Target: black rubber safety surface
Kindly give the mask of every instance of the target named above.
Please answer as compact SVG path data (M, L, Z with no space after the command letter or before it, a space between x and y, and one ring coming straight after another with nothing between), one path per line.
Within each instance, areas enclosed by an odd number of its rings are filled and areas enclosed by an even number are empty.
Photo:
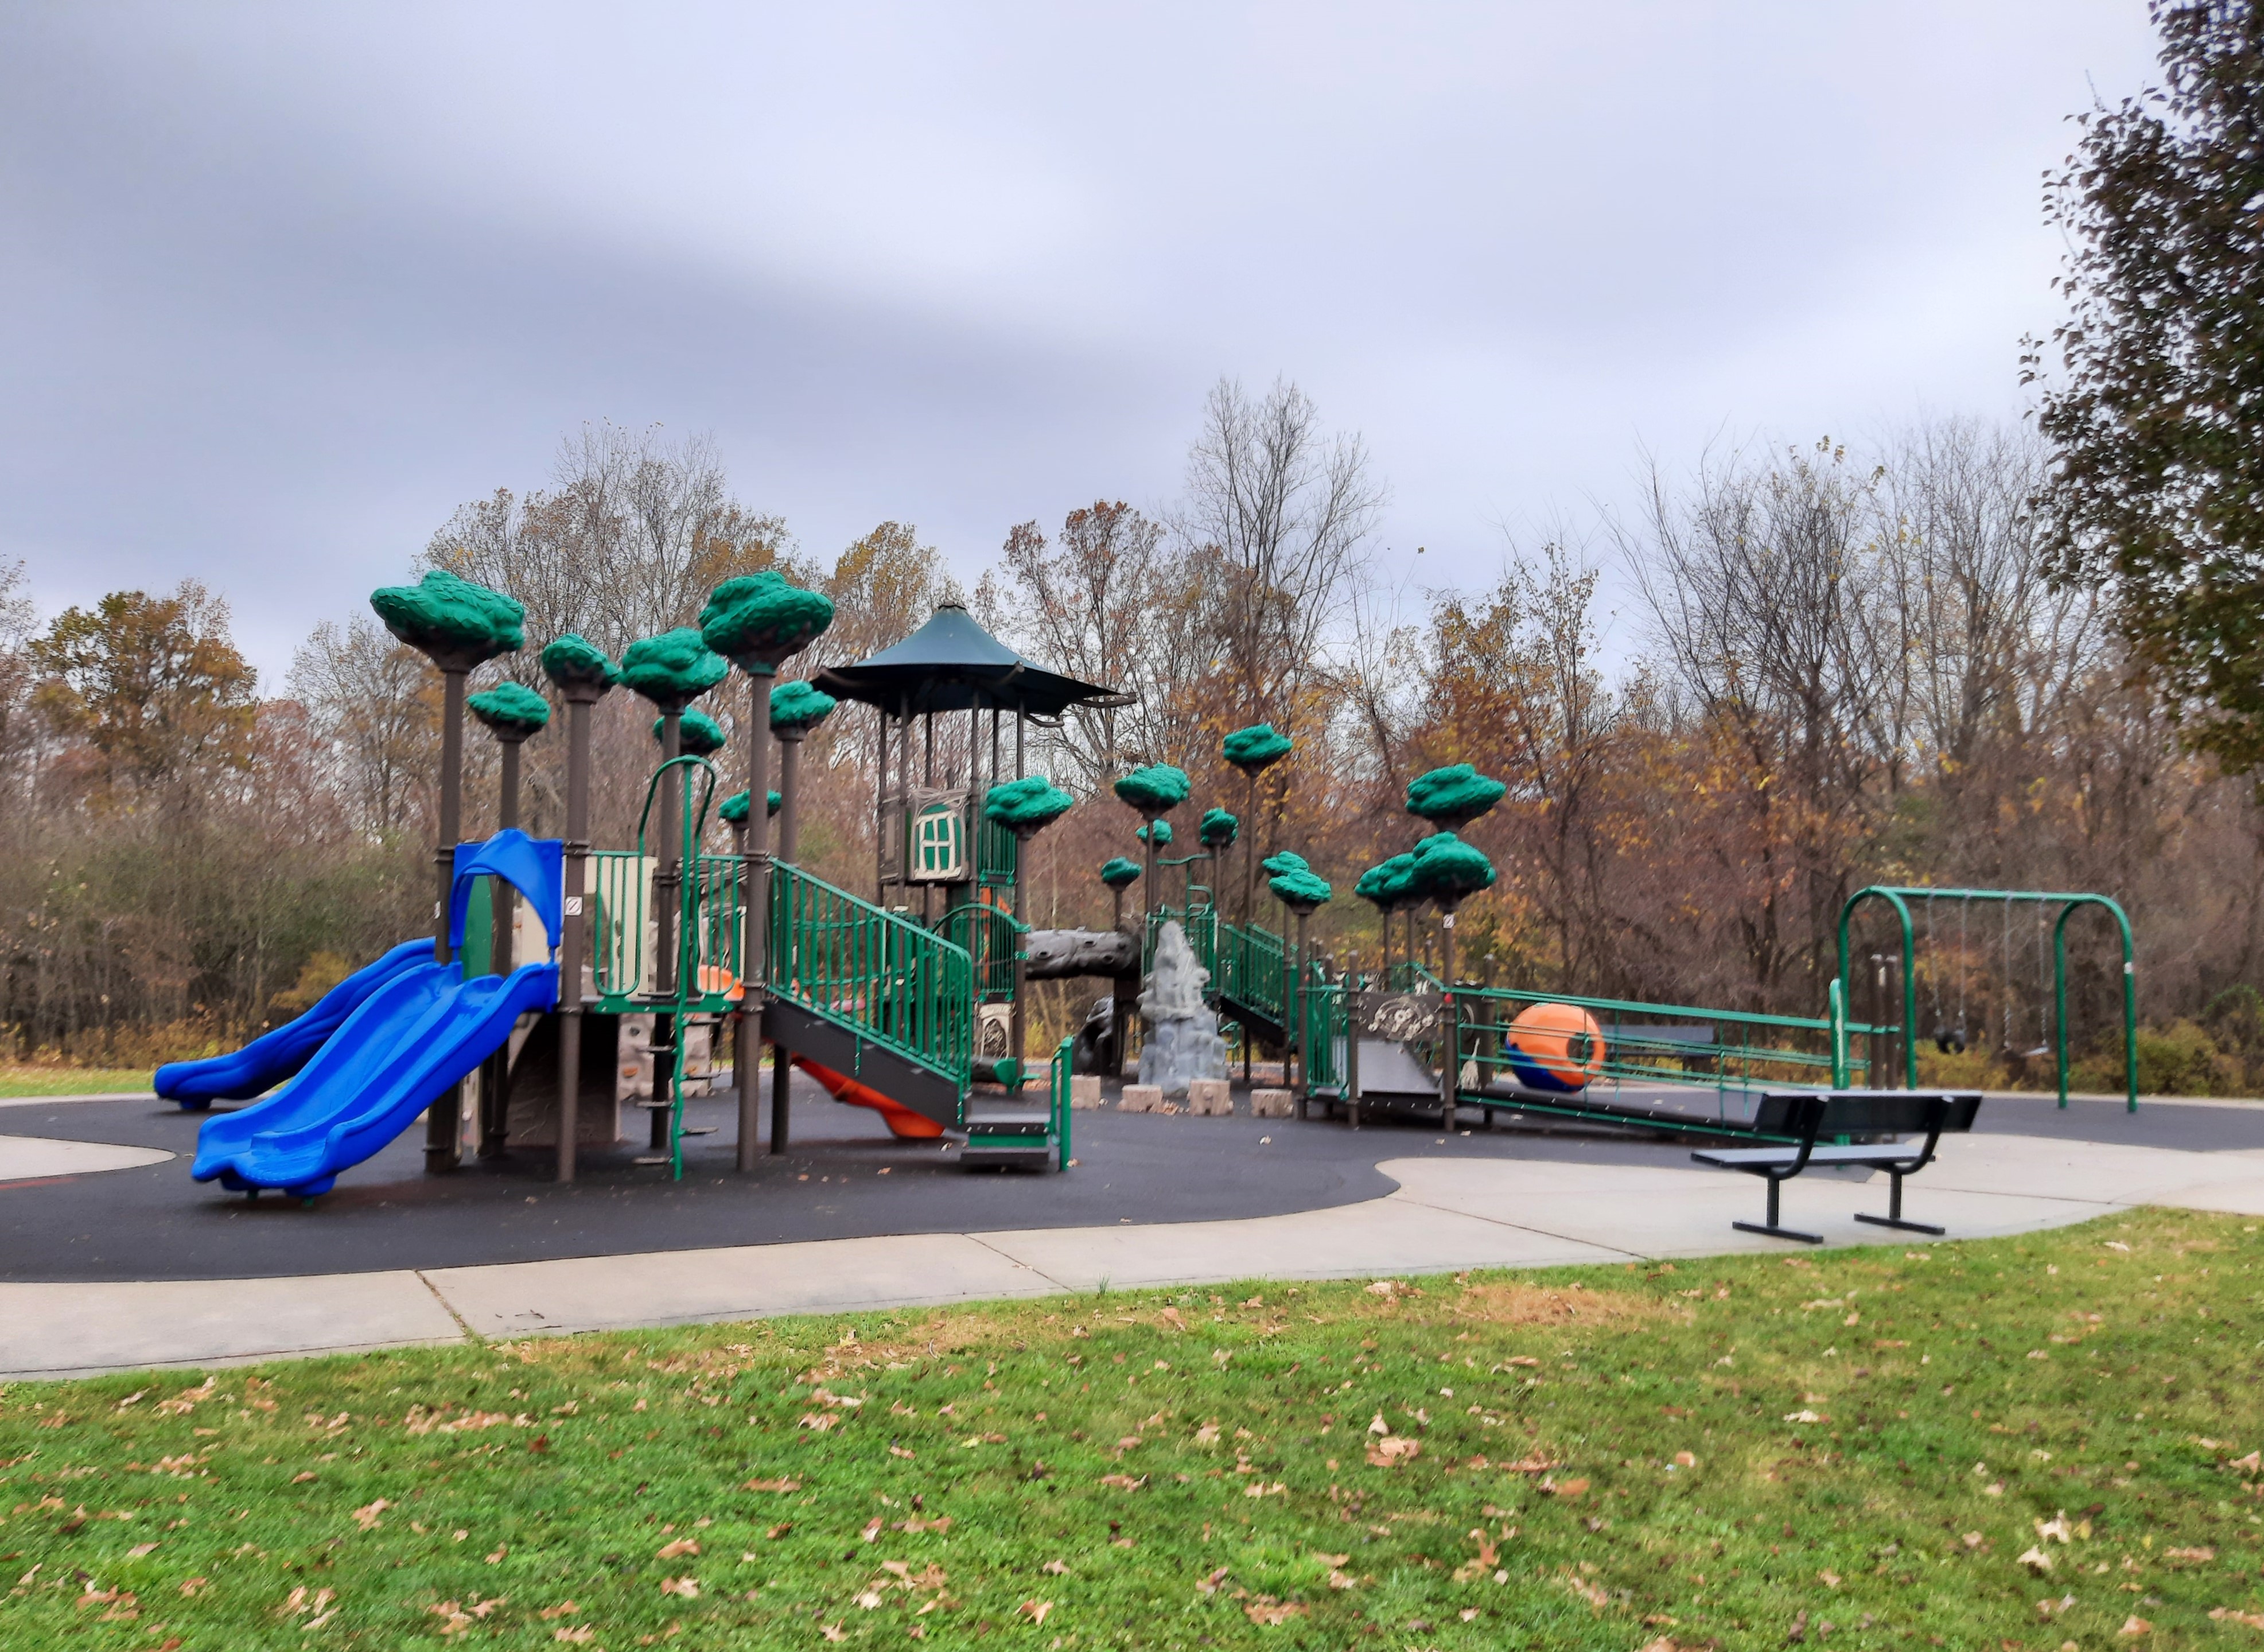
M871 1112L835 1103L797 1074L791 1149L744 1178L734 1171L734 1105L727 1097L690 1104L689 1123L717 1125L717 1133L688 1141L684 1180L630 1163L639 1147L584 1152L577 1184L554 1185L550 1152L533 1148L436 1176L423 1172L421 1126L342 1177L336 1190L310 1205L270 1194L254 1203L187 1175L200 1117L148 1100L0 1106L0 1133L161 1147L181 1156L138 1169L0 1183L0 1280L33 1281L226 1278L492 1263L845 1237L1246 1218L1325 1208L1383 1196L1395 1185L1375 1165L1403 1156L1504 1158L1533 1161L1643 1163L1691 1171L1690 1143L1571 1128L1440 1131L1419 1119L1376 1119L1356 1132L1341 1122L1079 1112L1073 1117L1078 1168L1067 1175L961 1170L955 1147L891 1139ZM2014 1097L1985 1103L1978 1127L1986 1131L2197 1151L2264 1148L2264 1108L2145 1103L2135 1117L2103 1103L2078 1103L2062 1113L2047 1098Z

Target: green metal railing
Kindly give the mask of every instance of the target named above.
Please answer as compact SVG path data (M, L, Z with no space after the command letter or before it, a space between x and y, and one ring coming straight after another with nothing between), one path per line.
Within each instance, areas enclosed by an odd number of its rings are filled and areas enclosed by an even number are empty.
M740 982L746 883L745 863L740 856L704 855L698 850L717 776L712 765L697 756L684 756L657 769L648 787L635 851L594 851L589 855L586 873L591 964L601 1012L618 1013L630 1008L665 1008L673 1013L720 1013L730 1008ZM675 991L660 999L654 882L661 862L647 841L653 804L672 768L680 789L680 883L677 894L674 957Z
M747 863L741 856L700 855L686 863L684 914L680 924L679 1008L693 1014L721 1014L737 1003L742 983L747 882Z
M772 871L767 981L770 990L850 1030L960 1083L963 1088L971 1080L975 994L975 965L967 950L903 916L882 910L793 866L777 862Z
M935 926L935 931L969 953L973 962L976 996L980 1002L1007 1002L1012 999L1017 959L1023 953L1028 925L1018 922L1006 909L979 901L964 903L947 911Z
M1270 1017L1277 1026L1288 1026L1288 942L1285 938L1254 924L1246 926L1222 921L1218 923L1215 947L1217 961L1211 985L1221 994Z
M1481 1081L1495 1072L1516 1070L1506 1047L1508 1025L1524 1008L1545 1002L1585 1008L1600 1024L1604 1049L1592 1066L1589 1086L1631 1083L1707 1088L1723 1095L1770 1088L1841 1088L1869 1082L1869 1062L1850 1053L1850 1040L1877 1030L1847 1021L1837 993L1825 1017L1805 1017L1653 1003L1521 989L1458 988L1457 1065L1476 1062Z
M1065 1172L1071 1163L1071 1084L1075 1037L1063 1038L1052 1058L1050 1071L1050 1096L1053 1131L1056 1143L1056 1169Z
M981 819L976 826L977 882L983 885L1004 888L1014 884L1018 875L1020 844L1012 832L987 819Z
M1301 1016L1303 1081L1308 1088L1314 1087L1338 1088L1344 1082L1341 1057L1348 1029L1345 983L1341 977L1332 981L1318 963L1309 964Z

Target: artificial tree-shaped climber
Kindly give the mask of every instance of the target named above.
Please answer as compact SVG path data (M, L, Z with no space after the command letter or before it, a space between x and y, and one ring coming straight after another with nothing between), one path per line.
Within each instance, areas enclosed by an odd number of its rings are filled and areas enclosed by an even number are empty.
M1442 977L1445 986L1444 1055L1440 1075L1441 1127L1454 1124L1460 1060L1459 1023L1455 973L1455 928L1456 910L1466 898L1494 884L1497 872L1483 852L1448 832L1441 832L1419 842L1413 852L1410 883L1418 895L1431 900L1442 913Z
M681 725L685 710L694 699L715 688L729 674L729 662L708 648L699 630L682 627L633 644L623 652L620 680L658 708L664 771L681 755ZM678 920L683 875L681 807L686 790L674 774L665 774L657 791L660 816L653 899L657 925L654 982L646 984L649 992L665 1000L678 993ZM651 1116L649 1155L637 1160L640 1164L675 1163L675 1076L678 1058L678 1030L672 1011L662 1010L655 1014L651 1044L654 1095L644 1103Z
M778 860L792 865L799 861L799 760L803 741L837 707L836 698L803 680L776 684L769 693L770 729L780 743L780 790L785 801L779 822Z
M835 609L831 599L795 586L773 569L726 580L712 593L700 616L706 644L735 663L751 678L747 771L750 794L769 792L767 689L780 664L809 646L831 625ZM738 1096L737 1169L745 1174L755 1169L764 987L767 976L769 855L767 817L758 821L746 816L748 850L746 909L755 919L744 926L742 993L734 1042Z
M551 714L548 700L516 681L506 680L494 688L469 696L466 705L498 742L500 778L497 821L498 831L518 827L520 796L520 748L524 742L547 726ZM492 1160L504 1156L506 1133L510 1058L507 1047L488 1056L481 1067L479 1157ZM516 896L498 881L491 899L490 966L496 974L509 976L515 964L512 942Z
M678 751L680 755L711 757L722 751L727 742L725 732L711 716L696 708L687 707L681 714L678 729ZM650 730L657 741L665 745L666 717L655 719Z
M1506 793L1505 784L1482 774L1465 762L1433 769L1411 780L1406 790L1406 811L1446 833L1455 833L1491 811ZM1450 957L1441 960L1447 964L1444 978L1450 991L1453 984ZM1413 953L1412 914L1411 910L1409 941L1411 960ZM1446 927L1451 928L1451 908L1442 906L1439 909L1449 917Z
M773 809L779 819L776 860L790 865L799 863L799 762L803 739L836 708L836 698L804 680L777 683L768 692L769 729L779 742L780 789L771 795L781 800ZM787 1049L774 1042L772 1046L771 1152L775 1155L787 1153L790 1132L790 1068Z
M1230 731L1222 740L1222 753L1226 761L1244 774L1245 784L1244 819L1255 821L1255 791L1258 776L1292 753L1295 741L1276 731L1270 723L1261 723ZM1244 848L1245 884L1241 916L1244 925L1254 921L1255 864L1252 859L1258 843L1254 840Z
M983 811L985 819L1011 832L1016 839L1018 868L1026 866L1028 841L1074 807L1074 797L1042 775L1030 775L994 785L985 795ZM1012 885L1012 915L1015 921L1017 937L1011 1018L1010 1052L1019 1069L1026 1056L1026 990L1027 950L1018 941L1022 932L1023 893L1027 879L1018 875Z
M735 854L744 855L746 852L746 841L751 808L751 793L744 790L730 796L719 808L718 812L733 832ZM782 795L777 789L767 792L766 818L780 815L783 802Z
M1218 864L1223 853L1234 845L1238 835L1239 822L1236 815L1222 808L1214 807L1206 811L1198 826L1198 839L1215 866ZM1214 873L1209 880L1213 885L1211 906L1218 904L1215 887L1221 873ZM1191 889L1186 891L1185 898L1191 905Z
M1372 903L1379 912L1381 933L1381 979L1384 991L1391 990L1392 949L1391 920L1396 913L1414 904L1418 899L1410 883L1415 857L1404 853L1387 858L1364 872L1355 884L1355 893Z
M1267 862L1269 889L1294 915L1295 938L1290 979L1292 992L1285 996L1285 1015L1290 1020L1290 1044L1298 1052L1298 1089L1302 1095L1310 1087L1310 1057L1305 1037L1307 1017L1305 1014L1306 978L1305 952L1307 923L1312 913L1332 899L1332 887L1295 855L1274 858L1295 862L1275 870L1272 859Z
M572 1183L576 1171L583 1018L582 983L587 945L586 899L591 747L590 710L620 679L620 668L612 659L577 634L567 632L546 647L540 657L542 667L568 705L568 739L564 879L566 894L560 957L560 1101L555 1175L559 1183Z
M1098 876L1111 892L1114 905L1112 928L1120 933L1123 928L1123 905L1125 891L1142 877L1142 868L1138 863L1121 855L1112 858L1099 868Z
M1156 870L1157 849L1171 837L1165 816L1186 801L1192 789L1186 772L1172 765L1157 764L1136 769L1115 781L1113 789L1117 797L1140 814L1147 824L1143 838L1146 843L1146 888L1150 902L1156 900ZM1160 839L1156 828L1164 827Z
M454 873L454 850L461 833L462 730L467 675L474 666L524 646L524 606L513 599L442 570L432 570L415 586L382 587L372 594L371 605L393 637L425 655L444 675L444 693L436 864L435 961L446 964L452 956L446 913ZM454 1168L460 1160L460 1091L454 1088L428 1109L425 1157L427 1172Z

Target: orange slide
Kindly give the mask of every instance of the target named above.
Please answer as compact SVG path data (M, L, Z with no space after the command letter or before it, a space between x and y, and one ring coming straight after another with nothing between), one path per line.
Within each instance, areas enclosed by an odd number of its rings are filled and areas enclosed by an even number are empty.
M838 1102L870 1108L879 1112L894 1136L899 1139L935 1139L943 1135L943 1127L933 1120L903 1107L879 1092L804 1056L793 1055L792 1064L810 1074Z

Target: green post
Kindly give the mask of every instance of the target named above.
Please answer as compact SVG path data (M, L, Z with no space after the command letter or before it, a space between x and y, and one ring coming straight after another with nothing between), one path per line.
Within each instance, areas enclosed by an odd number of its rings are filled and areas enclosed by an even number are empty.
M1846 1007L1847 996L1843 982L1835 978L1828 985L1828 1014L1831 1023L1831 1050L1832 1085L1835 1089L1847 1088L1847 1037Z
M2126 914L2116 901L2105 896L2084 895L2069 900L2061 910L2054 928L2056 1015L2056 1049L2059 1107L2064 1110L2068 1103L2068 1054L2064 928L2070 916L2083 905L2096 905L2107 910L2116 921L2122 950L2122 1011L2126 1086L2126 1111L2135 1113L2137 1109L2137 1071L2136 1052L2136 1025L2135 964L2133 934Z
M1912 967L1914 938L1912 918L1899 890L1883 886L1870 886L1856 892L1843 905L1838 928L1838 974L1845 993L1850 973L1850 922L1854 910L1864 899L1875 897L1887 900L1895 912L1900 925L1904 1008L1903 1027L1906 1088L1917 1088L1916 993Z

